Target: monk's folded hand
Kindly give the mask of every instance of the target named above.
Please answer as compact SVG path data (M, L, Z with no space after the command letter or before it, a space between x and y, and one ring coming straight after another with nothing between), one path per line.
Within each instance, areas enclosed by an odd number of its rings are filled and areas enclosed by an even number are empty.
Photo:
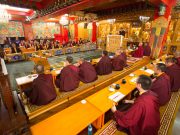
M113 113L117 111L115 104L116 103L114 103L111 109L111 110Z
M153 81L151 82L153 82L157 79L155 78L151 80Z
M133 104L134 102L134 100L126 100L122 101L125 103L129 103Z

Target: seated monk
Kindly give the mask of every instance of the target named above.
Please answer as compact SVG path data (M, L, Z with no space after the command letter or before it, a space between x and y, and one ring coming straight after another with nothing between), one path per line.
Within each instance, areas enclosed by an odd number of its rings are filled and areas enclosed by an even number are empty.
M45 105L49 103L56 98L56 93L55 88L53 83L53 79L51 74L44 74L44 66L42 65L36 65L35 68L36 72L38 75L38 77L37 78L33 80L32 87L33 88L24 91L26 96L30 99L30 103L40 106L38 105Z
M143 56L143 50L142 43L139 43L138 49L133 52L132 55L133 57L142 58Z
M99 62L98 62L96 66L96 70L98 75L106 75L112 73L112 65L111 60L108 55L108 52L107 51L103 51L102 56L102 57Z
M124 50L121 46L120 50L121 54L120 55L123 60L124 60L125 66L127 66L127 57L125 49Z
M81 58L78 60L79 66L80 64L79 69L79 74L80 80L84 83L89 83L95 81L97 78L97 74L95 69L93 65L90 65L92 64L86 61L82 58Z
M133 105L126 111L122 112L117 110L114 104L113 107L111 109L114 114L115 119L118 125L118 130L124 131L128 134L133 135L158 135L158 131L160 126L160 119L159 104L157 94L151 91L150 89L152 81L151 80L148 76L142 75L141 74L137 80L137 84L136 86L140 93L140 95L133 103L132 101Z
M12 43L11 47L12 45L11 49L11 53L20 53L21 51L19 47L16 47L18 46L14 43Z
M118 71L124 70L123 69L125 66L125 62L121 56L121 54L120 50L116 50L115 55L115 56L112 60L112 64L113 70Z
M35 49L36 51L43 50L43 46L38 43L40 42L37 42L36 46L35 44Z
M67 91L65 92L71 91L75 89L79 86L80 79L79 78L79 69L75 66L72 64L73 60L74 59L70 56L67 56L66 61L66 65L61 71L60 76L59 74L60 78L57 78L55 82L57 87L60 88L61 91Z
M158 65L157 63L154 69L154 71L157 76L154 80L153 78L153 83L151 89L154 92L158 95L160 106L162 106L166 104L170 99L171 95L170 83L170 79L168 75L165 73L166 67L166 65L162 63L158 63Z
M50 45L49 41L47 41L45 46L45 50L51 50L52 48L51 43Z
M170 58L166 58L166 64L167 68L166 72L167 74L170 78L171 90L173 92L178 91L180 87L180 66L178 66L175 62L174 58L168 57Z
M59 48L59 42L56 41L54 45L54 49L55 49Z
M151 52L151 48L148 43L145 43L143 54L145 56L150 56Z
M28 42L25 42L24 48L25 47L26 49L30 48L30 46Z
M180 66L180 51L178 51L175 53L176 63L176 64Z

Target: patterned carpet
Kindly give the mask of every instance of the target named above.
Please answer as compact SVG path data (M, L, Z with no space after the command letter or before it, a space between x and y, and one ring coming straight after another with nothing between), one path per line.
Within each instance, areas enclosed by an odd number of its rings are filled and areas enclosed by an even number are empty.
M31 61L25 61L21 62L9 63L6 64L10 79L11 86L12 90L17 90L17 85L15 79L16 78L24 76L29 75L33 69L34 65L35 64ZM75 53L71 54L56 56L48 58L48 63L49 61L50 65L53 65L60 62L65 60L67 56L71 55L72 57L73 55L74 61L75 62L76 62L78 58L82 57L86 59L86 60L90 60L91 59L100 57L102 52L101 50L97 50L95 51L91 51Z
M158 135L171 135L172 133L172 129L176 114L179 107L180 101L180 90L177 92L173 92L170 100L168 104L166 105L161 107L160 109L161 121L160 120L161 125L159 130ZM98 131L95 135L126 135L125 133L121 132L116 129L116 122L112 120L110 121L106 124L105 125L103 128Z

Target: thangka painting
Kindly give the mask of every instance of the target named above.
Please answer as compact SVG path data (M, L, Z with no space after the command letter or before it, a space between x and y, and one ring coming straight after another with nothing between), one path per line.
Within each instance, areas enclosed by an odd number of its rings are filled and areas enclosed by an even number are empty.
M108 35L107 38L107 43L106 50L110 52L114 52L118 49L120 48L121 42L121 36L119 35Z
M153 20L152 27L150 41L150 43L149 43L151 47L152 51L151 56L153 58L158 58L160 55L161 51L163 48L163 40L166 30L168 26L168 20L164 17L159 17L159 18L154 21Z
M3 37L24 37L24 33L23 26L21 22L11 21L8 23L0 23L0 35Z
M36 23L33 23L32 26L34 35L36 38L36 36L44 38L47 36L49 38L54 38L54 34L59 34L60 32L60 25L56 23L53 25L48 25L48 23L40 22Z

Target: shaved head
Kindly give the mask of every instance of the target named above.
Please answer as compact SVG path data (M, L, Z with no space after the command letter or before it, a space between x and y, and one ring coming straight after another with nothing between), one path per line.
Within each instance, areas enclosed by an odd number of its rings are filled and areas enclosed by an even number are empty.
M175 58L171 57L169 57L165 59L166 63L175 63Z
M79 61L84 62L84 58L82 56L81 58L80 56Z
M39 64L40 65L36 65L35 67L35 71L38 73L36 74L43 74L44 72L44 66Z
M180 57L180 51L176 51L175 53L175 57Z
M120 51L121 53L125 52L125 49L122 47L120 47Z
M121 50L119 49L117 50L116 50L115 54L118 55L122 54L121 53Z
M83 57L81 57L78 59L78 63L81 64L85 61Z
M66 58L66 62L67 60L71 65L73 61L73 57L71 56L67 56Z

